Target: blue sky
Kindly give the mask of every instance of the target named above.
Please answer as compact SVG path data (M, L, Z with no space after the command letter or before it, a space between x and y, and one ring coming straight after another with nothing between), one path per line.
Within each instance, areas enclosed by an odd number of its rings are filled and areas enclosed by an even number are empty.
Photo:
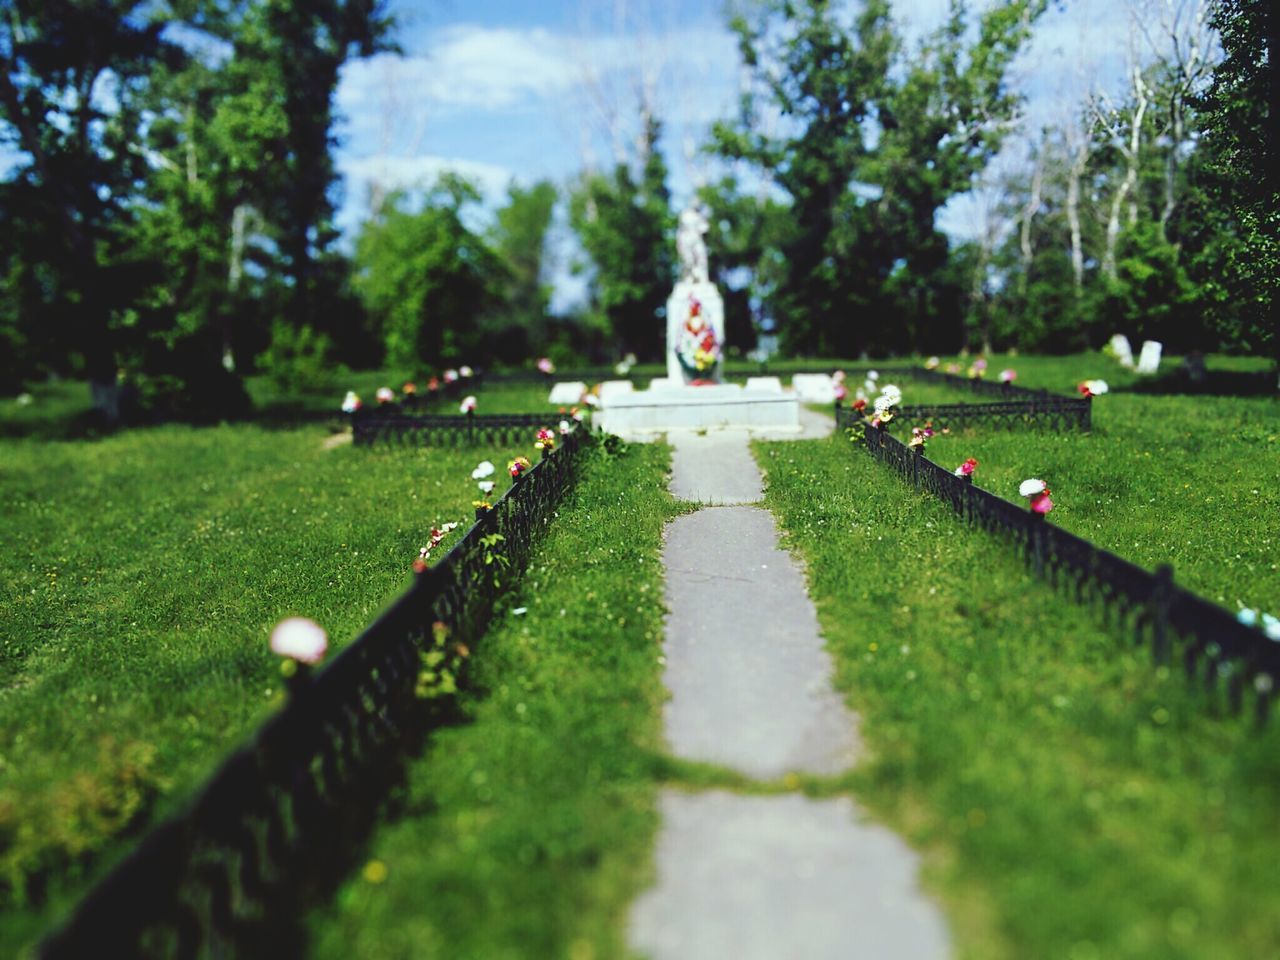
M338 165L345 178L341 224L350 232L367 212L370 186L412 187L448 168L472 177L495 202L512 179L525 184L544 177L563 185L585 166L610 167L617 153L608 133L610 111L622 140L636 133L636 90L643 87L665 124L664 144L677 203L685 200L700 177L713 173L696 150L711 121L733 110L741 77L735 42L725 26L722 0L473 0L393 0L403 55L385 55L347 65L336 98L342 121ZM1116 84L1125 64L1126 8L1123 0L1069 0L1065 10L1051 10L1039 23L1034 43L1017 67L1015 81L1028 95L1028 124L1036 128L1070 104L1077 104L1089 83ZM893 9L910 39L935 25L946 11L946 0L901 0ZM978 231L975 202L961 198L942 213L941 226L956 237ZM556 281L563 289L567 282L561 268Z

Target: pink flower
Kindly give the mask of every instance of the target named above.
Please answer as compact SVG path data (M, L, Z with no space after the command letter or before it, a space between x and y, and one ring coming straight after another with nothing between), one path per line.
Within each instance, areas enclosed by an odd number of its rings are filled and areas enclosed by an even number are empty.
M842 401L848 396L848 391L843 382L836 382L834 388L834 393L836 400Z
M376 399L381 404L392 403L395 399L395 395L392 388L384 386L379 388L376 392Z
M1050 498L1050 492L1046 489L1045 491L1031 498L1030 503L1030 509L1035 513L1043 515L1048 513L1053 508L1053 504Z
M475 411L477 403L475 396L466 396L460 404L460 412L464 414L469 414Z
M965 460L955 471L955 475L965 477L972 476L978 463L976 459L971 457Z
M458 379L459 375L457 369L449 369L444 372L443 377L445 383L450 384L454 382Z
M1011 383L1015 380L1017 375L1015 370L1011 369L1003 369L999 375L1000 381L1004 383Z
M319 663L323 658L327 650L327 633L315 622L307 618L296 617L283 620L274 629L270 638L270 649L278 655L291 658L300 662L313 665Z
M536 366L538 370L544 374L549 375L555 372L555 365L548 357L542 357L537 360Z

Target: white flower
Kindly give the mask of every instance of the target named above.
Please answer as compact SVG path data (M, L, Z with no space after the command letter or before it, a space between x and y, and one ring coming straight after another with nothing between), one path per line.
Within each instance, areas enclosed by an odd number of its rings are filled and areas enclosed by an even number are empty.
M1250 608L1242 608L1237 614L1237 620L1242 624L1248 626L1255 626L1258 618L1257 611Z
M896 385L890 384L886 384L880 389L883 395L891 398L891 403L896 404L900 402L902 398L901 390Z
M512 610L513 615L523 615L527 613L528 607L517 607Z
M304 663L316 664L323 658L327 648L327 635L323 628L308 618L295 617L284 620L275 627L270 638L270 649L276 654L294 659Z
M867 392L862 388L857 388L855 391L855 399L862 400L864 401L868 399Z
M15 400L16 404L20 406L27 406L33 403L33 395L27 392L25 392L18 395Z
M376 392L376 398L379 403L389 403L394 401L395 397L394 391L389 387L384 386L379 388Z
M570 433L571 429L569 421L562 419L559 424L559 430L562 436Z
M471 475L473 479L478 480L488 477L494 474L495 470L495 465L490 461L486 460L479 463L473 471Z
M876 398L874 402L874 409L876 413L882 415L888 411L893 406L893 402L887 397L882 395Z
M1093 395L1100 395L1105 394L1110 390L1105 380L1097 379L1095 380L1089 380L1085 381L1085 385Z
M867 379L873 382L879 380L879 373L875 370L870 370L867 374Z
M467 378L473 376L474 371L469 365L464 365L459 368L458 372L462 377Z
M1280 619L1270 614L1262 614L1263 629L1267 637L1272 640L1280 641Z
M1023 481L1019 488L1019 494L1023 497L1030 497L1038 494L1044 492L1047 486L1043 480L1032 478Z
M936 369L940 364L940 358L936 356L930 356L925 362L925 368L931 370Z
M874 393L878 390L876 382L870 379L864 380L863 389L869 394Z
M449 369L443 372L443 378L445 383L452 383L457 380L459 375L457 369Z
M361 405L358 395L353 391L348 391L345 396L341 408L344 413L351 414L357 411Z
M478 482L478 486L481 493L487 496L492 492L495 486L495 482L490 480L482 480Z
M592 407L598 406L599 402L598 398L593 393L587 393L582 396L582 402L586 405Z
M966 475L962 466L955 468L954 475L958 477L962 477L966 476Z
M466 396L460 404L460 412L464 414L475 412L477 400L475 396Z

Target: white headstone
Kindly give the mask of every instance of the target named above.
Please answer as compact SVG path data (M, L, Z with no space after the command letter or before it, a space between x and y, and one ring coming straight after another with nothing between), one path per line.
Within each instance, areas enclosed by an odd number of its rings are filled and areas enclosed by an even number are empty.
M1158 371L1162 352L1162 342L1149 340L1143 343L1135 371L1141 374L1152 375Z
M620 395L632 393L635 386L628 380L610 380L601 383L599 393L600 401L602 406L607 406L610 400Z
M1110 339L1109 344L1111 351L1120 364L1128 368L1133 368L1134 362L1130 342L1124 334L1117 333Z
M792 386L796 393L802 401L810 403L833 403L835 399L834 383L829 374L795 374L792 378Z
M778 377L774 376L748 377L746 384L746 389L751 390L758 390L771 393L781 393L783 389L781 381Z
M682 386L681 381L674 381L669 377L654 378L650 381L649 390L664 390Z
M583 394L586 390L586 384L582 382L562 382L555 383L548 398L548 404L559 405L571 405L579 403Z

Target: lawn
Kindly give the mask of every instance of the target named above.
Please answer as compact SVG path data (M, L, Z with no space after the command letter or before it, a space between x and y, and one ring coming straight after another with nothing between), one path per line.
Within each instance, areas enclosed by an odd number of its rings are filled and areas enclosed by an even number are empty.
M988 534L962 525L943 504L911 490L865 455L838 440L756 445L767 474L767 504L779 515L789 545L803 557L841 689L863 717L871 757L856 770L857 796L926 853L929 886L943 897L962 958L1241 958L1275 956L1280 942L1280 892L1272 881L1280 846L1280 723L1258 732L1246 720L1216 717L1202 694L1189 691L1177 672L1154 669L1148 653L1027 574L1014 552Z
M950 468L973 456L980 462L974 482L1010 500L1018 500L1017 486L1030 476L1045 480L1053 492L1052 521L1148 569L1170 562L1181 584L1234 611L1242 606L1280 612L1280 399L1273 395L1236 397L1139 392L1148 384L1102 357L1085 356L1060 358L1003 358L1003 362L1019 368L1019 382L1066 394L1077 381L1100 376L1110 379L1112 391L1093 399L1093 430L1088 434L973 429L932 438L925 456ZM903 384L903 404L917 403L914 383ZM893 426L901 438L912 425L904 421Z
M412 768L405 796L398 799L399 816L379 830L362 869L338 892L335 902L314 913L312 955L319 957L579 958L624 956L622 919L631 900L644 885L657 818L654 806L658 777L652 751L660 745L662 600L661 531L664 522L683 509L665 491L669 451L662 445L633 445L620 455L597 450L522 579L500 603L492 626L472 660L477 690L464 698L469 723L434 734L426 755Z
M265 642L273 624L292 613L310 616L326 627L336 648L354 637L407 582L409 567L433 525L470 518L475 488L469 474L481 457L503 462L519 449L359 449L326 443L332 436L323 425L278 430L248 423L201 428L167 425L69 441L46 439L77 429L84 387L60 384L37 393L35 404L19 408L6 399L0 453L0 521L7 550L0 556L0 732L0 883L5 911L0 926L0 953L10 954L37 934L149 824L182 801L223 756L279 703L279 676Z

